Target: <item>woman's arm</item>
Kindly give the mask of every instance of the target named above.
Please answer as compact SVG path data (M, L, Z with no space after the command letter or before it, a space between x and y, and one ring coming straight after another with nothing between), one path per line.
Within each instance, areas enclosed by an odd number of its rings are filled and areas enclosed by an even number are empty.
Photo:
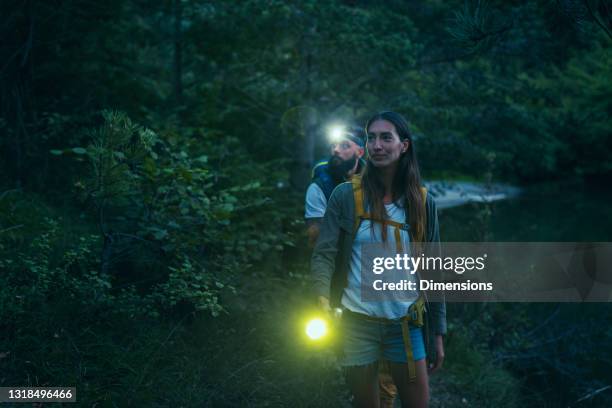
M427 213L427 248L428 256L441 256L441 249L437 209L434 198L428 192L426 201ZM432 325L433 333L437 335L441 335L446 334L447 329L446 314L446 306L443 296L442 299L438 301L430 303L430 321Z
M315 293L319 297L330 299L330 288L332 276L334 272L336 256L338 252L338 243L340 232L340 220L343 213L342 202L347 196L346 192L352 193L352 191L350 183L344 183L337 187L333 192L329 200L326 211L320 226L319 236L316 243L311 260L311 271Z
M443 297L438 301L434 302L430 302L429 307L430 322L434 336L435 360L429 365L429 372L432 374L441 368L445 357L443 337L447 330L446 313L446 305ZM428 226L427 230L428 252L428 256L441 256L441 249L438 218L436 205L432 196L428 193L426 202L427 208L427 222Z

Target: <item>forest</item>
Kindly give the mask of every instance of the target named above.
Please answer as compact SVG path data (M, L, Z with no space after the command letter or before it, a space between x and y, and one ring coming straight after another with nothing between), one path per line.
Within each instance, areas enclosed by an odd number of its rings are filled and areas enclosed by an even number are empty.
M315 301L310 292L309 249L305 232L304 197L314 163L329 154L326 130L332 122L363 126L370 115L387 109L399 112L409 119L424 179L512 185L522 190L521 197L490 203L474 203L439 211L442 241L612 242L612 136L612 4L605 0L427 0L421 1L321 0L126 0L2 0L0 8L0 387L76 386L78 406L343 407L351 404L340 368L328 351L308 348L295 332L299 314ZM445 369L431 378L431 407L612 407L612 310L609 303L449 303Z

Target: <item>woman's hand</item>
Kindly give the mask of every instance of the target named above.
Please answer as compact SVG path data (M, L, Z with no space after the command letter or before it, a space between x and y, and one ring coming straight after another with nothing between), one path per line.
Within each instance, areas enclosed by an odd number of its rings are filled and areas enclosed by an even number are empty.
M328 297L320 296L318 298L318 305L321 310L326 313L331 313L331 309Z
M439 334L435 336L436 359L435 363L430 364L428 372L432 374L439 370L442 366L445 356L444 351L443 336Z

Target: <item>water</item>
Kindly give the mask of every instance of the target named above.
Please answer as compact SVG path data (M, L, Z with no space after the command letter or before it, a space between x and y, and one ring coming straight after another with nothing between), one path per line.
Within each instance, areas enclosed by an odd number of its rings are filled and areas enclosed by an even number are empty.
M484 310L475 304L448 304L448 315L460 324L476 328L468 328L468 335L473 337L475 347L485 347L494 358L500 357L501 365L522 381L526 406L572 406L582 398L612 382L612 354L610 346L612 339L612 304L551 304L508 304L489 305ZM596 188L557 184L529 187L521 197L485 204L472 204L441 210L439 216L442 241L480 241L507 242L511 241L574 242L612 242L612 193L602 187ZM612 406L612 388L580 401L580 406L591 407ZM481 313L476 319L488 323L475 326L463 316L471 315L473 320L475 310Z
M550 185L527 189L523 195L512 199L493 202L488 204L472 203L463 206L441 210L439 215L441 236L444 241L478 241L486 235L487 241L506 242L510 241L539 242L612 242L612 192L601 189L597 190L574 186Z

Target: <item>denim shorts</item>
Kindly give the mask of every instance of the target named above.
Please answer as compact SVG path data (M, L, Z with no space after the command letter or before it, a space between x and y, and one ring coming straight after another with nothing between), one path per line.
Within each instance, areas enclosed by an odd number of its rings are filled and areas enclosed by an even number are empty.
M354 366L370 364L382 359L397 363L407 363L407 357L402 332L401 322L397 320L379 321L365 319L346 313L342 318L343 354L339 364L343 366ZM423 360L426 356L422 328L409 326L409 331L414 360Z

